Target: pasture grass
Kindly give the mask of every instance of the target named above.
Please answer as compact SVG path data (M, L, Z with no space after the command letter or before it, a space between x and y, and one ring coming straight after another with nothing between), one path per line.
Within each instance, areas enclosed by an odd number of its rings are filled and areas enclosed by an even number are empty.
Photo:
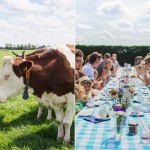
M47 114L47 109L44 105L43 111L43 114L41 119L36 119L38 109L37 104L38 104L36 98L31 94L30 93L30 98L27 100L23 100L21 95L15 97L10 99L4 103L0 103L0 150L54 150L58 149L63 150L73 150L74 148L74 121L71 130L71 143L70 145L66 145L56 140L57 134L57 123L56 123L54 111L52 113L52 118L51 122L46 120ZM7 55L8 56L12 56L14 57L11 51L0 51L0 65L1 67L2 58ZM17 50L16 52L22 54L20 53L22 52ZM31 52L32 51L27 51L26 54Z

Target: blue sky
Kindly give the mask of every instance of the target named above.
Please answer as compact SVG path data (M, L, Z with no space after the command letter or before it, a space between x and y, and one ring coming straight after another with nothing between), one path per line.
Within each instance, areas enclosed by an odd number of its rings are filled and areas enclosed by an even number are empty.
M4 46L6 44L4 43L21 44L27 44L29 43L37 45L42 45L67 44L67 43L74 44L75 40L75 0L21 0L0 0L0 31L1 35L0 40L0 46Z
M148 0L94 0L76 0L76 44L99 45L150 45L150 1Z

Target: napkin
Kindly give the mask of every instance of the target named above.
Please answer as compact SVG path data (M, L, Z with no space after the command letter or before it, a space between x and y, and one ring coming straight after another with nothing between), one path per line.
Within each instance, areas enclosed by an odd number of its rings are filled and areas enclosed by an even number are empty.
M145 113L149 113L150 111L150 109L142 109L141 111Z
M132 102L137 103L141 103L141 102L137 100L133 100Z
M94 116L90 116L92 117L83 117L83 121L84 120L94 123L98 123L103 121L101 120L96 120Z

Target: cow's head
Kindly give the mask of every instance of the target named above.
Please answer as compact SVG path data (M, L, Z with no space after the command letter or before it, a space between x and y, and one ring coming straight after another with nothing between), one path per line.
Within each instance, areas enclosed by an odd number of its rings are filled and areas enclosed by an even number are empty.
M3 59L0 78L0 102L5 102L7 99L12 97L23 93L25 88L24 79L26 71L28 71L32 66L32 62L23 60L16 60L18 59L12 60L14 59L10 56L5 56Z

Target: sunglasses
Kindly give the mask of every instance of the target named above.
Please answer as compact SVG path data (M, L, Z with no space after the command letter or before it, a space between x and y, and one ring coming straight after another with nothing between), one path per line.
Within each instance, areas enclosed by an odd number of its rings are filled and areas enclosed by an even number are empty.
M76 60L76 62L81 63L85 62L83 61L85 60Z

